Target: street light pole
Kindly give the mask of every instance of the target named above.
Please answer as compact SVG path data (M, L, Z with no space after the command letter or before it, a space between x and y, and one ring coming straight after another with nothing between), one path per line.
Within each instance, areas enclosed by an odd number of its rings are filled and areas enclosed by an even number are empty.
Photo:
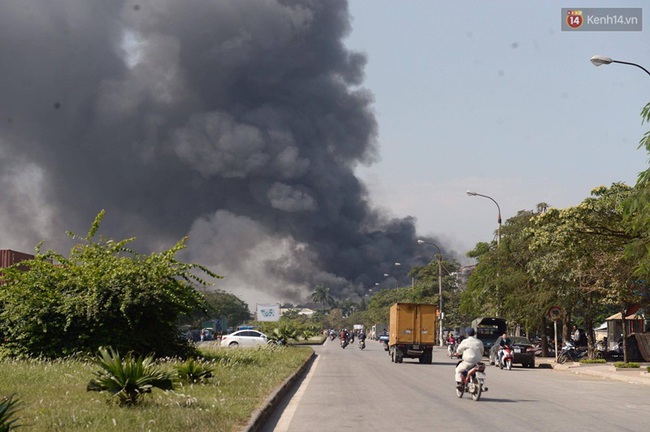
M438 277L439 299L439 343L442 348L443 345L443 317L444 319L443 310L442 285L442 254L440 248L436 244L419 239L416 241L420 244L428 244L433 246L437 249L438 253Z
M598 67L598 66L611 64L612 63L616 63L635 66L641 69L650 75L650 71L649 71L640 65L635 63L620 61L614 60L608 57L600 55L594 55L590 60L594 66Z
M396 262L393 264L397 267L401 266L401 263L400 262ZM396 276L396 288L399 288L399 281Z
M469 196L478 196L486 198L491 200L497 206L498 212L498 220L497 243L497 249L499 249L501 236L501 228L502 222L500 206L496 200L489 196L481 194L472 191L468 191L465 193ZM500 316L501 312L501 304L499 284L499 263L497 260L497 279L496 284L497 306L497 316Z
M496 200L489 196L481 194L472 191L468 191L465 193L469 196L478 196L483 197L489 199L494 202L497 207L498 211L498 221L497 242L497 247L500 243L501 235L501 230L502 220L500 207Z

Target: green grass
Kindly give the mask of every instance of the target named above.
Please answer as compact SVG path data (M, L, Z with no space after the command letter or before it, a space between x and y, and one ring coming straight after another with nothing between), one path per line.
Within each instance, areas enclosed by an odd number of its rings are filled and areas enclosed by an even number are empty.
M91 360L75 359L48 361L31 359L25 360L0 359L0 398L13 394L22 401L17 415L22 431L162 431L235 431L241 429L268 395L306 360L313 351L308 347L267 347L250 349L209 347L201 351L205 362L212 367L213 377L205 384L174 383L174 391L166 392L156 389L146 396L141 405L132 407L119 407L107 393L88 392L85 387L98 369ZM184 362L174 359L167 359L161 362L161 368L171 373Z
M635 362L629 362L627 363L620 361L619 362L615 362L614 365L617 368L640 368L640 364Z

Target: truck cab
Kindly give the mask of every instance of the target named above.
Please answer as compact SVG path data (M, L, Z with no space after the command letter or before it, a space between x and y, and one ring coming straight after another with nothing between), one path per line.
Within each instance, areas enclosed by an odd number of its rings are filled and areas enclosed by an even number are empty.
M472 321L471 327L475 330L476 337L483 342L484 348L484 356L489 356L490 349L494 344L498 338L498 337L507 332L507 320L503 318L493 317L481 317Z

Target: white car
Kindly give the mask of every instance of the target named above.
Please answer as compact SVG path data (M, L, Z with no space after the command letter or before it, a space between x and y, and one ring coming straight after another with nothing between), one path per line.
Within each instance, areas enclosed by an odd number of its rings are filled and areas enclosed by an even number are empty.
M255 330L240 330L227 335L222 336L221 343L221 347L235 347L239 346L244 347L251 347L261 345L266 345L268 342L268 338L265 334Z

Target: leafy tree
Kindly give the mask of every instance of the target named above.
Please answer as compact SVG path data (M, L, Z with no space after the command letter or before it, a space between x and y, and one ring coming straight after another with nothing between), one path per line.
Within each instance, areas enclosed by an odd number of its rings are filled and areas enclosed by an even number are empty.
M217 291L209 291L204 293L205 300L208 306L207 312L201 315L207 318L226 318L229 326L235 327L252 319L248 304L233 294L219 290Z
M502 235L500 244L479 243L467 256L477 259L478 263L468 282L466 290L462 293L460 305L461 310L472 317L498 315L507 319L512 326L522 326L527 335L539 331L545 335L545 326L544 314L553 303L554 290L542 281L534 279L529 266L542 253L532 250L530 246L535 237L531 231L540 215L548 210L547 203L539 203L535 210L521 210L513 217L506 220L502 228Z
M4 270L4 285L0 293L0 332L5 340L1 349L12 355L30 355L52 357L64 356L79 352L95 352L102 346L112 346L116 349L144 354L154 352L158 355L182 355L191 351L188 342L178 337L177 323L180 316L205 305L203 298L196 288L208 285L194 273L199 270L213 277L219 277L203 266L179 262L174 256L185 247L185 238L168 250L146 256L136 253L127 247L133 239L118 241L102 238L94 240L105 211L98 215L85 238L80 239L73 233L68 234L81 242L74 246L68 258L53 251L41 254L39 244L34 260L22 262L20 267L28 267L27 272L14 265Z
M634 276L635 263L624 256L623 252L626 245L633 241L635 235L624 222L623 213L623 204L631 193L631 187L615 182L610 188L600 187L593 190L592 195L577 206L550 212L548 217L553 218L553 222L536 231L538 235L534 246L551 252L543 260L555 264L554 273L564 280L564 295L568 297L566 307L569 312L565 320L564 337L569 337L567 324L571 319L572 305L580 309L588 335L590 348L593 352L593 328L594 320L604 305L614 305L624 312L630 305L642 302L647 293L647 287ZM546 259L552 254L553 261Z

